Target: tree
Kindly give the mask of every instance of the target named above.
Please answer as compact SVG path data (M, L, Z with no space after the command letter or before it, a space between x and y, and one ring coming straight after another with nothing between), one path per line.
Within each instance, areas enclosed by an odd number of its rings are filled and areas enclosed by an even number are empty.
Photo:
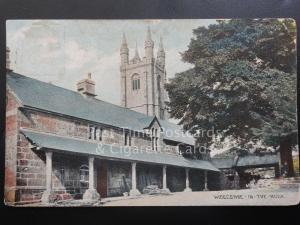
M205 27L199 27L193 31L194 36L191 40L187 49L182 55L183 61L193 64L194 68L175 75L166 86L169 96L170 102L168 103L171 117L179 119L185 130L189 131L197 137L198 142L210 145L214 142L217 135L222 142L227 136L236 139L240 146L244 147L251 141L261 140L268 146L280 146L282 152L288 153L285 160L289 161L291 154L290 148L296 143L297 132L296 115L296 75L295 22L290 19L258 19L254 20L245 19L241 20L221 20L216 24ZM290 167L289 175L294 174Z

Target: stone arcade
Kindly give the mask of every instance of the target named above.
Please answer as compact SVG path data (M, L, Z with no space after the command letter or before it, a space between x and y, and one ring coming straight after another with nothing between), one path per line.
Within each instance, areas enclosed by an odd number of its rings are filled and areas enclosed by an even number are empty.
M152 185L156 185L165 192L214 190L219 189L220 171L208 160L203 155L203 160L196 160L185 158L182 154L186 148L194 148L194 139L183 132L180 126L167 121L167 114L165 104L167 96L163 87L166 80L164 47L161 40L156 60L153 56L154 43L151 38L151 32L148 28L145 44L145 57L140 59L137 49L133 59L129 61L129 52L124 34L120 51L121 57L121 90L122 96L121 103L122 107L97 99L95 92L95 84L91 74L77 83L77 91L72 91L16 73L8 68L7 73L6 137L5 172L5 201L13 203L52 202L57 200L76 199L98 200L106 197L121 196L125 194L134 195L140 195L145 187Z

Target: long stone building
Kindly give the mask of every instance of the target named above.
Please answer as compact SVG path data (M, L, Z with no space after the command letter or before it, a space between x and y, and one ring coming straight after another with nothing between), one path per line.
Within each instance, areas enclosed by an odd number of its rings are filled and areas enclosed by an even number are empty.
M13 203L25 203L41 201L45 203L63 199L84 199L97 200L101 197L121 196L125 193L132 195L139 195L148 185L156 185L165 192L214 190L219 188L220 172L204 153L202 160L186 158L183 153L188 149L194 148L194 139L182 131L181 127L166 120L167 114L164 102L167 98L163 85L166 81L165 62L165 53L161 42L156 60L153 55L154 44L151 38L151 33L148 29L145 44L145 57L140 59L137 49L134 58L129 61L129 52L124 34L120 52L121 58L121 106L115 105L96 98L95 89L95 84L90 74L84 79L77 83L77 91L72 91L7 70L6 123L5 180L5 201Z

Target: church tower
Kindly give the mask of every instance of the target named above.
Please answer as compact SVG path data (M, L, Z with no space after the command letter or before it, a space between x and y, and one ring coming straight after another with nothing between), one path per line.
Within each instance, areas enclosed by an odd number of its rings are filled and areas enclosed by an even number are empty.
M125 34L123 36L120 52L121 62L120 70L121 78L121 104L122 106L145 114L149 116L156 116L161 119L168 119L165 103L167 99L167 94L165 90L164 85L166 82L165 59L165 53L161 37L156 59L154 56L154 41L152 40L150 27L148 27L144 44L145 55L141 60L136 42L135 53L133 58L129 61L129 51Z

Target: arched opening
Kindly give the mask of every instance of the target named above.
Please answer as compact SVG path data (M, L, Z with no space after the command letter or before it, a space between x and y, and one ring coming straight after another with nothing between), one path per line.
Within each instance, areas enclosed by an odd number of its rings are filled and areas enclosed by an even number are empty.
M88 187L89 179L89 167L86 165L81 165L79 169L80 179L80 184L82 188L86 188Z
M132 90L139 90L140 88L140 78L139 74L133 74L131 79L132 85Z

